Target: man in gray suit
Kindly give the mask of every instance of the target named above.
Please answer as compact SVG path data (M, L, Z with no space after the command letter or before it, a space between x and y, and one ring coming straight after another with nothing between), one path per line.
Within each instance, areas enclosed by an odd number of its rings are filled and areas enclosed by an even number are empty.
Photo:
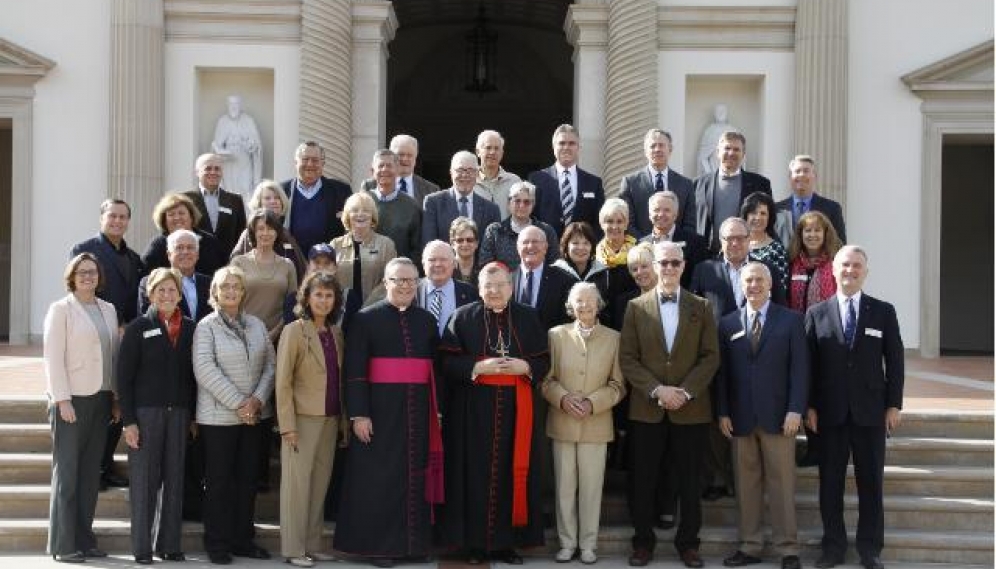
M817 173L815 161L810 155L796 155L789 164L792 195L788 198L777 203L778 210L790 212L792 221L788 233L790 237L801 215L809 211L818 211L827 216L838 235L842 243L846 243L845 224L842 209L839 203L831 199L821 196L815 192Z
M414 173L414 168L417 162L418 152L418 142L416 138L406 134L400 134L393 137L388 148L398 156L398 162L396 188L399 192L413 198L421 208L426 196L441 189L438 185L421 177ZM378 186L375 178L369 178L363 181L362 190L373 190Z
M649 217L648 200L654 193L666 190L674 192L679 199L678 210L681 216L677 225L693 234L696 229L696 217L695 197L692 180L669 168L669 161L672 150L672 138L669 132L654 127L648 131L644 139L644 150L648 161L648 165L622 178L620 186L620 197L629 205L630 215L629 233L639 239L649 234L653 228Z
M474 192L478 171L477 157L468 151L460 150L452 158L450 171L453 187L427 196L423 205L424 214L422 222L422 247L434 239L449 241L449 231L452 221L458 217L468 217L476 223L478 228L487 228L491 223L500 221L500 213L497 205Z

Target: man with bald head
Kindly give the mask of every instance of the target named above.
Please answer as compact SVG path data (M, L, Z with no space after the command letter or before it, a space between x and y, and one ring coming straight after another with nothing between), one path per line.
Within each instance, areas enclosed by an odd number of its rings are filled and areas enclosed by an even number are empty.
M570 289L577 280L574 276L555 266L546 263L546 256L549 246L545 232L536 226L528 226L519 233L517 240L517 249L520 259L520 266L513 272L514 296L515 300L536 310L545 330L569 321L566 311L566 302Z
M419 283L416 298L416 305L429 311L436 320L440 336L441 336L449 318L455 309L476 300L476 290L472 285L453 279L456 262L456 253L449 243L439 240L433 240L426 244L422 253L422 263L425 276Z
M418 139L408 134L398 134L391 139L389 149L398 156L398 163L396 188L401 194L405 194L414 199L421 209L425 196L440 190L438 185L414 173L419 151ZM362 189L367 190L374 190L378 182L373 178L364 179Z
M466 217L472 219L479 228L487 228L491 223L500 221L500 211L497 205L474 192L479 169L477 157L468 151L462 150L454 154L451 161L450 174L453 185L448 189L427 196L424 202L424 216L422 226L422 245L436 239L445 241L449 240L449 232L452 221L458 217Z
M198 229L214 235L220 242L223 251L228 252L232 251L246 225L246 212L243 200L239 194L227 191L221 187L223 176L223 161L219 155L210 153L199 156L196 160L195 167L199 188L185 193L194 203L201 215Z

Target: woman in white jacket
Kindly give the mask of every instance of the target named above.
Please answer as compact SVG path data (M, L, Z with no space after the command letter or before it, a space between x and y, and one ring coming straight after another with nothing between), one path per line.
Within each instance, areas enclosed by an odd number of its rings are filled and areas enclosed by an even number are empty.
M272 416L272 406L268 404L274 389L275 353L265 325L261 320L243 311L245 296L245 276L238 267L228 266L218 270L213 277L210 290L210 302L216 311L200 321L195 332L193 353L195 377L198 387L196 418L205 449L206 494L203 507L204 543L212 564L230 564L233 556L268 559L269 553L254 543L253 517L262 441L259 420Z
M104 452L108 424L115 407L113 389L119 338L117 317L114 306L95 296L103 282L103 275L96 257L90 253L82 253L71 259L63 276L69 294L50 305L44 321L44 359L53 443L53 466L47 551L58 562L81 563L88 557L103 557L107 554L98 549L92 527L99 485L101 458Z

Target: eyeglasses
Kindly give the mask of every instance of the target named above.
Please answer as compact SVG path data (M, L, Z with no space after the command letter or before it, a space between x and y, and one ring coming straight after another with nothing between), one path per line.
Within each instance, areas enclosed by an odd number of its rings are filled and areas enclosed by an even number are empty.
M721 238L724 241L740 242L747 239L747 235L729 235Z
M219 290L230 291L239 291L243 290L242 285L237 283L223 283L219 285Z
M416 278L387 277L386 280L396 285L412 286L416 284L417 280Z
M478 172L478 168L456 168L452 171L459 175L474 175Z
M664 259L656 262L662 267L666 267L677 268L683 264L683 260L673 259Z
M477 237L459 237L454 239L453 237L452 242L456 244L473 243L477 241Z
M534 199L510 199L511 203L517 205L529 205L534 203Z
M84 270L77 270L75 275L79 277L95 277L99 275L98 270L94 269L88 269Z

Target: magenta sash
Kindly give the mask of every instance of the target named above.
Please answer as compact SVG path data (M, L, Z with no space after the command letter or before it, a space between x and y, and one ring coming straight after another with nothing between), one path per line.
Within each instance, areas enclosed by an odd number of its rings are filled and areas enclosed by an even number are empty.
M431 358L401 358L375 357L370 359L368 369L368 379L369 383L390 384L429 384L429 398L430 404L428 436L429 440L429 454L425 479L425 498L429 504L440 504L444 502L443 451L441 428L435 389L434 372Z

